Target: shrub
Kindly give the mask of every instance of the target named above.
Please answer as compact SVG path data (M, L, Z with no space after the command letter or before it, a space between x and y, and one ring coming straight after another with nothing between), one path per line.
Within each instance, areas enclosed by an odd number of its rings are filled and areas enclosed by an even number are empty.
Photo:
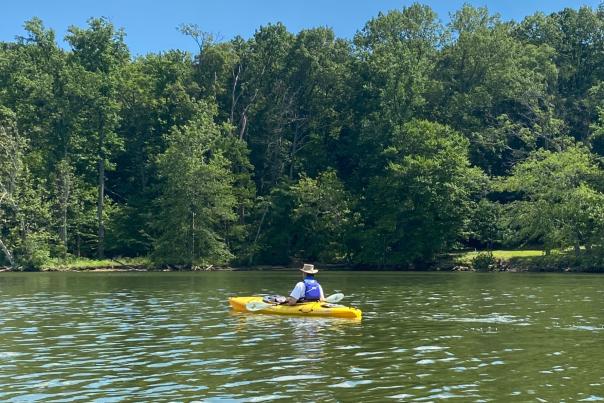
M477 271L481 271L482 272L487 271L491 271L497 264L497 259L494 257L492 252L485 253L480 253L472 259L471 264L473 268Z

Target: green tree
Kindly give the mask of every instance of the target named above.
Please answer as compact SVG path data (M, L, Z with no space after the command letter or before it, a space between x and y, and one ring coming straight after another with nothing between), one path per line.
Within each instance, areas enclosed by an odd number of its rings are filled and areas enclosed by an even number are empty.
M4 107L0 106L0 250L2 254L1 262L7 262L11 268L38 268L49 259L49 234L47 230L50 221L49 210L43 190L32 176L24 163L23 157L27 147L27 140L17 131L15 114Z
M491 201L486 198L482 198L473 206L469 224L467 238L471 241L479 242L482 246L486 246L487 250L492 250L495 245L502 245L506 234L503 222L503 207L501 203Z
M499 175L506 174L513 165L537 148L560 149L565 140L562 122L554 115L552 95L548 91L555 83L557 71L553 62L554 52L547 44L540 45L523 43L514 36L514 24L501 21L498 15L490 15L487 9L466 5L454 14L449 26L450 33L456 39L443 48L435 75L439 81L439 90L434 92L433 104L438 117L465 135L470 141L470 156L472 163L483 168L488 174Z
M6 108L0 106L0 156L2 159L2 164L0 164L0 218L2 226L2 230L0 233L0 249L2 250L4 257L2 261L8 262L11 268L15 268L16 264L14 254L12 250L12 245L8 243L6 238L11 232L11 216L14 216L15 212L18 208L18 203L16 199L17 188L19 180L22 175L23 167L22 157L25 146L25 140L18 135L14 121L14 113Z
M432 77L436 63L437 49L445 43L446 39L444 28L439 21L435 12L428 6L417 4L404 8L400 11L394 10L370 20L354 39L356 55L360 62L358 68L364 89L364 94L369 102L370 112L377 113L381 112L395 121L405 121L413 117L423 116L426 112L427 101L426 96L435 84Z
M66 58L65 53L56 44L54 31L45 28L41 20L35 18L23 24L28 35L18 38L16 42L8 47L5 60L0 77L0 86L5 89L0 93L3 104L15 111L17 127L20 132L26 134L29 141L28 164L29 168L36 177L48 178L58 160L64 159L69 148L69 126L68 99L65 95L65 68Z
M361 189L367 186L369 178L380 172L385 163L383 151L391 145L393 132L397 126L415 118L429 117L430 113L428 107L427 98L436 84L433 75L437 60L437 48L443 44L445 39L442 25L438 21L436 14L427 6L415 4L400 11L395 10L372 19L365 26L354 38L354 50L355 60L351 80L355 81L354 86L353 106L355 123L343 139L345 141L352 136L351 145L345 148L349 160L345 166L350 170L354 187ZM342 173L342 177L346 179L348 173Z
M71 251L79 255L84 233L88 233L91 224L88 220L78 221L88 216L87 210L95 207L95 202L88 197L90 189L94 189L94 163L86 134L78 124L84 118L80 115L85 108L77 94L80 85L73 63L69 63L68 54L57 46L54 32L45 28L41 20L35 18L24 23L27 34L6 48L4 63L0 64L0 85L6 89L0 92L0 98L15 111L17 130L27 138L28 149L23 155L23 160L34 181L43 188L48 197L53 219L47 229L53 240L60 239L60 257L66 257L66 252Z
M350 261L349 250L347 240L354 231L356 218L352 207L352 197L338 178L334 170L329 170L320 174L316 179L303 177L290 188L295 203L291 213L291 229L294 238L292 247L294 255L302 259L330 263Z
M154 261L158 263L185 264L191 265L228 263L233 257L228 247L225 237L225 226L236 219L236 197L232 187L234 179L230 162L224 155L219 146L223 137L229 134L230 127L216 124L213 120L217 112L215 105L205 102L200 102L196 116L186 125L172 130L167 140L169 145L164 153L159 157L158 166L161 183L161 194L157 200L158 212L155 218L157 234L153 256Z
M556 248L563 250L572 246L578 255L581 245L589 248L599 242L598 238L604 224L602 217L604 210L604 195L598 188L602 174L589 151L581 147L572 147L562 152L556 153L542 150L534 153L524 162L514 167L512 176L504 179L502 183L502 190L519 193L519 200L513 202L507 206L511 226L518 242L541 242L547 253Z
M604 156L604 104L603 107L598 108L598 117L597 121L593 123L590 127L590 134L588 139L590 144L593 151L600 156Z
M123 141L123 146L116 150L113 161L117 169L107 172L107 179L110 184L110 194L119 204L107 224L107 252L122 255L142 255L150 253L153 241L151 237L155 208L152 202L158 195L157 157L167 149L166 136L176 126L185 125L194 115L197 107L195 95L199 93L199 87L193 79L193 63L189 54L178 51L170 51L159 55L152 54L139 58L120 69L120 91L117 95L120 103L119 125L116 129L117 136Z
M555 91L556 95L555 103L558 114L563 118L569 128L569 132L575 139L583 140L587 137L590 123L596 118L596 110L586 106L585 101L590 90L604 80L604 54L602 50L604 46L604 8L593 9L587 6L583 6L578 9L569 8L547 15L540 13L525 18L516 30L516 34L524 43L550 47L555 50L553 54L558 72L557 80L552 87Z
M392 145L383 151L387 162L381 174L372 178L363 200L364 227L360 229L358 235L361 239L357 260L364 263L383 264L410 264L433 258L435 254L446 250L461 236L470 213L471 200L478 191L483 180L482 171L470 167L468 159L468 142L461 134L446 126L428 121L413 120L396 128L392 135Z
M106 201L106 168L111 167L111 156L123 144L116 131L119 121L120 102L117 97L120 86L120 70L129 60L129 53L124 41L124 31L117 30L107 19L89 19L89 27L85 29L71 26L66 39L71 46L70 94L81 107L77 114L77 129L86 141L86 145L92 144L94 148L86 154L96 160L97 172L97 187L98 191L97 208L98 235L97 256L103 258L105 249L105 226L106 214L104 210Z

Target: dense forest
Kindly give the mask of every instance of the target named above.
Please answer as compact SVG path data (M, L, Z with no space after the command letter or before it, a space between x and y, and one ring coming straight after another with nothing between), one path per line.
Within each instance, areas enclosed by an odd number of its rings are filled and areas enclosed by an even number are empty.
M181 25L180 30L199 46L195 54L173 50L133 58L124 42L125 32L103 18L90 19L86 28L70 27L65 38L68 50L58 44L56 34L35 17L24 24L26 35L0 44L0 266L35 268L52 259L147 256L157 265L254 264L286 264L296 260L382 266L412 266L454 249L537 246L545 251L566 250L577 255L604 256L604 7L568 9L549 15L538 13L519 22L505 21L485 8L463 7L445 25L429 6L416 4L373 17L351 40L336 37L331 29L323 27L292 33L280 23L260 27L252 37L218 41L195 25Z

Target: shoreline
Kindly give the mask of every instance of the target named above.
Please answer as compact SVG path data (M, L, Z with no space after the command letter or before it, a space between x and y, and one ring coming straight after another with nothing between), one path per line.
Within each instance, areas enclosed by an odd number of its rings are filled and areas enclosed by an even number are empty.
M593 255L587 254L577 256L565 253L546 255L537 250L498 250L489 252L470 251L456 252L444 254L432 261L414 265L323 264L317 263L318 267L330 271L371 271L378 272L382 271L447 272L509 272L513 273L528 272L541 272L604 273L604 260ZM288 265L271 265L235 266L209 265L205 266L171 265L156 266L152 264L145 258L112 258L101 260L80 259L63 263L55 262L39 269L22 269L12 270L7 267L0 266L0 272L147 272L179 272L242 271L269 271L273 272L294 270L300 266L301 262L295 262Z
M593 273L599 274L604 272L604 268L588 269L583 269L579 267L527 267L524 265L509 265L488 270L478 270L470 266L464 265L459 265L437 266L429 268L419 268L415 267L400 269L402 268L378 268L369 266L363 267L329 268L323 267L323 270L327 270L330 272L357 272L361 271L368 272L450 272L503 273ZM214 267L210 269L136 267L129 268L113 267L80 267L76 268L64 267L56 268L56 267L37 270L11 270L10 268L0 267L0 273L69 273L109 273L118 272L127 273L154 272L158 273L165 272L260 272L286 272L295 270L298 267L272 266L252 266L248 267Z

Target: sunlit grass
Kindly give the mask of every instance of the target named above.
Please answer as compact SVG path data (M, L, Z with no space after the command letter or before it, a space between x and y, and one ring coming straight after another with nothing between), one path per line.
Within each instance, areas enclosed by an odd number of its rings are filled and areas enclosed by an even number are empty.
M134 266L147 265L149 262L147 258L141 257L136 258L120 258L116 260L110 259L99 259L77 258L60 259L54 258L42 266L42 270L79 270L101 268L126 269L130 266Z
M495 258L503 260L509 260L513 258L524 258L535 257L544 255L544 251L540 250L493 250L492 253ZM481 253L486 253L486 251L469 251L465 252L453 254L454 260L458 263L467 263L471 262L474 257Z

